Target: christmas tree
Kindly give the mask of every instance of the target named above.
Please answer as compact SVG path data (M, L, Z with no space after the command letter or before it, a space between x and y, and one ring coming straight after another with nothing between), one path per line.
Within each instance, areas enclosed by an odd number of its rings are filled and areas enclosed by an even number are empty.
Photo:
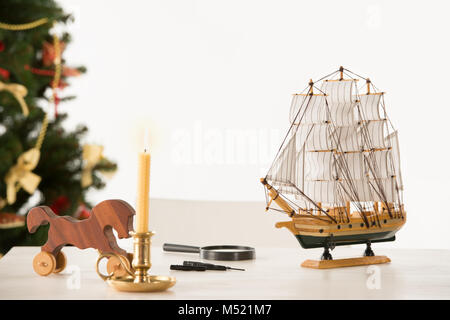
M14 245L42 245L46 240L48 227L41 227L36 234L28 234L24 216L32 206L41 205L50 206L56 214L86 217L91 206L86 199L87 192L92 188L99 189L106 185L100 172L116 170L116 165L102 156L102 146L82 145L81 141L89 130L81 124L73 131L66 130L62 125L68 114L58 112L58 104L75 97L64 95L63 89L68 85L69 78L77 76L86 71L84 67L70 67L64 59L64 50L71 40L68 33L56 34L54 26L66 25L74 18L67 14L52 0L1 0L0 5L0 253L5 253Z

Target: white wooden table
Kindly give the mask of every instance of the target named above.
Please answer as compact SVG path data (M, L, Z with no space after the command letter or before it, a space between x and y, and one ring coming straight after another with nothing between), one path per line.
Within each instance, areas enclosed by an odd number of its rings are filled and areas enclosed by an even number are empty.
M420 250L378 249L376 253L388 255L393 262L372 268L366 266L324 270L305 269L300 267L300 263L307 258L316 258L321 255L319 250L256 248L257 260L240 262L213 262L247 269L244 271L224 271L188 272L169 270L169 264L182 264L182 260L199 260L195 254L168 253L162 251L161 247L152 247L152 274L176 276L177 284L167 292L159 293L126 293L115 291L99 278L95 271L97 252L90 249L82 250L72 247L64 248L68 261L68 270L60 274L53 274L47 277L38 276L32 269L32 261L35 254L39 252L40 247L15 247L0 260L0 299L266 299L270 300L277 299L450 299L450 250ZM357 256L362 252L361 248L338 248L332 252L335 258ZM80 280L78 289L76 280L77 274L79 269Z

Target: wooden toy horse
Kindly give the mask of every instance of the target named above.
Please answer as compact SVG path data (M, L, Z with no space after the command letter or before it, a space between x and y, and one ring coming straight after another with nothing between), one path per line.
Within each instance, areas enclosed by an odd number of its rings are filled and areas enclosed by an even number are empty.
M53 272L56 273L60 272L65 268L66 262L65 255L61 252L62 247L69 244L77 247L81 249L90 248L98 249L101 253L110 252L127 257L127 252L118 246L113 233L113 228L116 230L119 238L126 238L130 237L129 231L133 231L133 218L135 211L128 203L122 200L107 200L100 203L93 208L91 216L85 220L79 220L66 216L57 216L48 206L42 206L36 207L30 210L27 217L27 225L30 233L34 233L39 226L49 224L48 239L38 255L36 255L33 261L34 270L41 275L47 275Z

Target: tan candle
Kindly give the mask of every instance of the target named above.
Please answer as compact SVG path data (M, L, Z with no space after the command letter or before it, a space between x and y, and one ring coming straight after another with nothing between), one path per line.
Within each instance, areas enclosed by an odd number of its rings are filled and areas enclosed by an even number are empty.
M148 232L149 212L149 191L150 169L150 153L146 150L145 150L139 154L138 182L136 216L136 232L141 233Z

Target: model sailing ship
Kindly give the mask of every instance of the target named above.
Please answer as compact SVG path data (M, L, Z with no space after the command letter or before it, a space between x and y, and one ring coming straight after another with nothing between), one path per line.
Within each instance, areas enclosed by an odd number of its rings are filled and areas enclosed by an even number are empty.
M320 261L307 260L301 265L306 267L323 268L390 262L386 256L375 256L371 248L371 243L390 241L394 241L396 232L404 225L406 218L402 197L403 188L400 167L400 158L397 132L393 127L386 113L383 96L370 81L340 66L337 71L315 82L311 80L304 92L293 96L290 114L290 128L265 178L261 179L266 191L267 210L271 209L287 213L292 220L277 223L276 228L286 227L293 233L303 248L325 248ZM362 258L333 260L330 251L337 245L367 244L366 249ZM272 206L275 202L278 208Z

